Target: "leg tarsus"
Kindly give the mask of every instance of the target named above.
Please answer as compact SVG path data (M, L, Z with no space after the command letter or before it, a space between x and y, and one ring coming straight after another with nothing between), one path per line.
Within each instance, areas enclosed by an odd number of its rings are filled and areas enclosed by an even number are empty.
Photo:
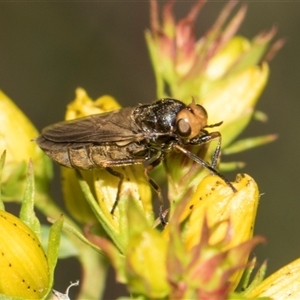
M113 204L112 208L110 212L113 215L116 208L119 200L120 198L121 187L123 183L124 179L124 175L122 173L112 169L113 168L108 167L104 168L112 175L119 178L120 179L118 185L117 191L117 195L114 203Z

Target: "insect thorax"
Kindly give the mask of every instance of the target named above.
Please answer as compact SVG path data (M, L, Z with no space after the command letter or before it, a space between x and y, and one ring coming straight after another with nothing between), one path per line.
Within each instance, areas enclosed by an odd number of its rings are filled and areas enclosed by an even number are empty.
M177 100L171 99L163 99L158 101L153 104L141 105L133 111L133 118L138 126L142 129L143 132L155 135L155 134L159 133L163 134L164 132L166 135L173 131L175 125L176 117L179 111L186 107L183 103Z

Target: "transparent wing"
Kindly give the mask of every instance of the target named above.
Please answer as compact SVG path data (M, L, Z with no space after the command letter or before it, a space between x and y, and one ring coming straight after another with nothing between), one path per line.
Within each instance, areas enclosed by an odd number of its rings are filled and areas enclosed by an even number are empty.
M56 123L45 128L37 139L37 143L43 139L56 143L99 143L129 141L138 141L142 139L143 135L131 117L131 114L134 108L124 108L119 110L107 113L99 114L73 120Z

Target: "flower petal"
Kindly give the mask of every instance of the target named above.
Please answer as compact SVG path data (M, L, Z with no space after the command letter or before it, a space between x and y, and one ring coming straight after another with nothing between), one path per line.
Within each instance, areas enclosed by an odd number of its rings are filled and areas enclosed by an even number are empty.
M245 294L247 298L266 297L270 297L275 300L286 299L300 299L300 259L298 259L285 266L267 278L260 284L249 293L246 292Z

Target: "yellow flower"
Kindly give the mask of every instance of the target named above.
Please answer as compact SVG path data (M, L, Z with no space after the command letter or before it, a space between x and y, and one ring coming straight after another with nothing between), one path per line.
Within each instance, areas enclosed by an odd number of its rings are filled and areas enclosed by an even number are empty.
M227 186L214 176L207 176L199 185L189 204L189 209L192 211L188 221L186 236L186 247L189 249L193 248L199 241L203 233L203 229L198 225L206 218L208 226L211 228L218 227L210 237L209 244L217 244L222 240L226 240L226 235L230 233L230 240L227 240L225 245L223 245L222 250L234 249L243 243L251 240L253 236L254 225L259 201L259 193L257 185L249 175L241 174L237 176L234 186L238 192L233 193L231 188ZM240 269L233 273L228 281L231 283L230 290L233 291L236 287L243 273L243 269ZM246 264L249 256L245 255L243 263Z
M246 298L252 299L260 297L269 297L275 300L286 299L300 299L300 259L296 259L296 260L277 271L268 277L259 284L253 286L246 290L244 294Z
M181 200L171 212L169 223L162 234L169 242L169 252L174 252L178 260L169 263L170 267L173 263L177 267L169 274L176 278L174 274L184 272L190 291L183 291L178 284L176 293L184 293L184 298L195 297L198 292L203 295L209 295L208 300L218 296L221 299L236 288L247 263L249 253L256 244L265 240L260 237L252 238L255 219L259 197L257 185L252 178L244 174L238 176L234 185L237 190L236 194L216 176L208 176L200 183L196 191L191 198L187 197ZM193 266L189 265L189 260L193 262ZM168 257L173 257L169 253Z
M32 230L19 219L16 217L4 211L0 211L0 234L1 238L0 243L0 251L1 255L0 260L0 294L4 294L8 296L19 297L25 299L42 299L48 290L49 282L49 272L47 259L39 240Z
M186 241L188 249L192 248L198 241L201 236L201 227L196 225L206 217L209 226L212 227L218 223L230 220L230 225L233 232L233 238L227 246L229 248L233 247L251 238L253 234L254 226L259 200L259 193L257 185L253 179L248 174L239 174L236 179L234 186L238 192L235 193L216 176L208 176L203 179L197 188L190 201L188 210L190 210L191 214L188 221L192 226L189 227L186 234ZM215 243L224 238L224 234L227 226L223 223L211 238L211 242Z
M124 226L119 223L119 215L120 209L124 211L124 204L127 198L134 199L142 208L149 219L153 220L153 215L151 197L151 191L147 180L144 174L144 168L140 165L133 165L124 167L115 167L114 170L123 173L125 179L120 188L120 198L112 217L111 211L116 202L120 179L112 175L104 169L97 169L90 171L81 171L81 174L89 185L94 197L96 198L103 214L106 222L111 224L120 233L124 230ZM77 220L83 223L91 222L99 217L96 211L96 216L87 203L85 198L77 181L76 174L73 169L62 168L64 200L68 209L73 216ZM119 109L120 105L110 96L103 96L93 101L82 88L76 89L76 99L68 105L66 115L66 120L70 120L75 118L84 117L93 114L99 114Z
M256 183L247 175L240 175L234 184L238 190L236 194L215 176L210 176L206 178L192 198L182 199L171 213L168 225L162 233L151 227L138 207L134 202L127 202L126 207L126 218L128 223L124 232L126 242L120 255L117 247L105 238L95 238L94 242L107 254L116 270L119 281L126 284L131 293L142 295L148 298L161 298L167 296L171 299L225 299L236 287L247 264L249 253L257 243L264 242L263 237L256 237L252 238L254 221L258 202L258 192Z
M68 210L76 220L82 223L88 223L97 220L90 206L87 202L78 183L75 170L62 167L61 169L62 177L62 185L65 204ZM76 97L67 107L65 118L66 120L70 120L82 117L85 117L92 114L96 114L106 112L120 108L119 104L110 96L103 96L94 101L88 96L84 89L78 88L76 91ZM94 185L94 171L81 171L81 173L84 178L90 185L95 193L93 185Z
M36 189L42 192L48 191L48 182L52 175L51 163L49 159L37 145L31 140L38 135L37 130L22 112L4 93L0 91L0 118L1 122L0 135L0 154L6 149L6 165L1 180L2 196L3 200L14 200L21 201L26 180L27 165L30 158L33 162L35 167Z

